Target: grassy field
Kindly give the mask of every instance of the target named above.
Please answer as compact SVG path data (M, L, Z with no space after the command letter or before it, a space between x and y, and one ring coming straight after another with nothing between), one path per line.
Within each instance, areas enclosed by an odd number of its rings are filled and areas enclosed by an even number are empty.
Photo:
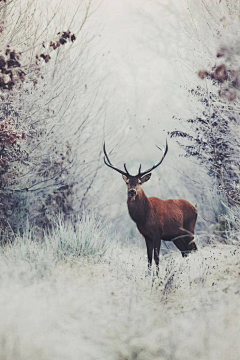
M71 225L60 224L54 234L41 243L31 240L31 235L19 237L14 244L0 250L0 360L112 360L176 360L236 360L240 358L240 282L239 278L240 264L240 247L236 245L216 245L200 248L199 252L184 260L179 252L173 252L161 257L160 277L146 276L146 251L129 243L121 244L105 225L87 216L74 231Z

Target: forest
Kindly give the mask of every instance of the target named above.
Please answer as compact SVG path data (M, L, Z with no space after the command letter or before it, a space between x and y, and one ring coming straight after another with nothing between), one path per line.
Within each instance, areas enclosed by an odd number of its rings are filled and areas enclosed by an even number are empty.
M240 0L234 0L118 0L74 0L67 4L61 0L0 0L0 320L0 360L7 360L134 360L239 360L240 272L240 67ZM183 257L172 241L161 241L159 268L153 263L150 269L145 240L132 220L127 201L131 187L127 175L141 173L142 188L147 196L162 199L184 199L197 209L198 216L193 237L198 250Z

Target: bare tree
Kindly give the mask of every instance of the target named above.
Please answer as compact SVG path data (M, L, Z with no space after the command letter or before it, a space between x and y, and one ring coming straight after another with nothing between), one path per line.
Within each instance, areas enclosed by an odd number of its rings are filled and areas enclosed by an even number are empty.
M94 143L101 127L101 105L98 100L98 95L101 84L94 79L95 57L90 57L89 49L95 35L87 27L88 19L94 9L91 0L86 5L82 3L73 13L71 17L66 18L60 8L60 4L55 5L49 17L44 10L44 6L35 1L8 0L0 4L1 23L0 28L1 43L0 48L0 88L1 94L0 117L0 142L1 206L0 210L1 230L4 231L8 228L14 231L25 226L26 220L42 229L51 224L52 215L61 210L66 216L73 210L73 188L75 184L82 205L94 179L98 168L98 146Z

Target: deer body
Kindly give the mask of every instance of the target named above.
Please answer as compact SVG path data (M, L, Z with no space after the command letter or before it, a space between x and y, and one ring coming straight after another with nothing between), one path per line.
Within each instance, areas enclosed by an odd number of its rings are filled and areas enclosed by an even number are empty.
M169 241L173 240L175 237L179 236L179 229L182 228L193 232L197 216L197 211L195 207L185 200L179 199L162 200L155 197L147 197L142 189L141 192L135 200L128 199L127 203L129 214L132 219L136 224L140 233L144 236L152 236L152 234L158 233L162 240Z
M181 252L183 256L187 256L190 252L198 250L194 241L194 230L197 218L197 209L187 201L182 199L176 199L162 200L156 197L150 197L148 198L140 186L151 178L151 171L161 164L168 150L167 144L163 158L155 165L143 173L140 166L138 175L134 176L129 174L124 163L125 172L113 167L106 153L104 144L104 151L107 161L104 159L106 165L121 173L128 189L128 196L127 203L129 214L132 219L136 224L139 231L144 237L146 242L148 258L148 265L150 270L152 263L153 252L158 274L159 266L159 255L161 244L161 240L169 241L173 241L176 246Z
M195 225L197 218L197 209L187 201L182 199L174 199L164 200L154 197L147 197L143 190L141 189L136 196L134 200L129 196L127 202L129 214L133 221L135 222L140 233L144 236L146 243L148 255L148 263L150 268L152 264L152 255L154 251L154 257L158 273L159 261L159 253L161 245L161 240L169 241L173 241L182 254L182 256L187 256L187 254L194 250L197 250L195 243L193 242Z

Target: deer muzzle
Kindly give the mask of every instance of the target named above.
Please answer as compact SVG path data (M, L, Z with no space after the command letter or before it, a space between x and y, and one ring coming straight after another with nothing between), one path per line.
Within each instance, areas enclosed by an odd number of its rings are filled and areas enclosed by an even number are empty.
M130 189L128 192L128 196L131 198L135 196L136 196L136 190L134 189Z

